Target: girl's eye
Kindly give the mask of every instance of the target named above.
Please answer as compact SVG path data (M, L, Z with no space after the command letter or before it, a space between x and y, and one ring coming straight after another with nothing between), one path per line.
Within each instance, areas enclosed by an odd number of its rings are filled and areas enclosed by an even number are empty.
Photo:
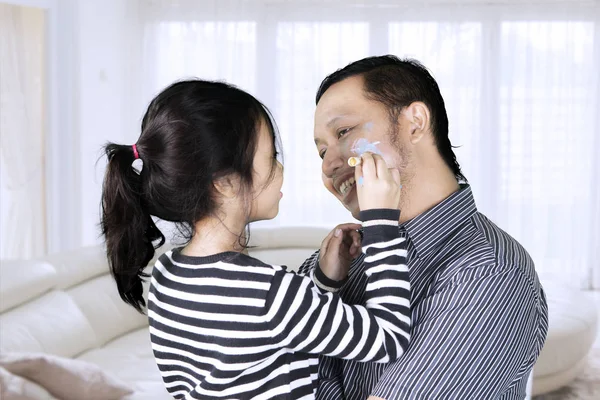
M323 159L324 159L325 153L326 153L326 149L324 149L320 151L319 154L320 158Z

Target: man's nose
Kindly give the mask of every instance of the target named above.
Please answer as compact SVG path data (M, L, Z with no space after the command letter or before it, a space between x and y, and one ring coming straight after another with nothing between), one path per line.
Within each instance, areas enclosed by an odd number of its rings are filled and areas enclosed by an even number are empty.
M338 169L344 166L344 162L339 146L330 146L327 150L322 163L322 173L329 178L333 177L333 176Z

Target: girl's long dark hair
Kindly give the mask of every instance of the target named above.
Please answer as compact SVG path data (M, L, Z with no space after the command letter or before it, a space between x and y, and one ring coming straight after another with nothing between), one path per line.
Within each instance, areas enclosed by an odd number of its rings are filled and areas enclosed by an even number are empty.
M246 188L252 187L253 163L261 124L266 123L272 136L274 149L280 149L276 126L267 108L251 95L226 83L197 80L188 80L175 83L164 90L151 102L143 119L141 133L135 147L110 143L104 147L108 162L103 185L101 227L106 246L107 258L121 298L142 313L145 306L143 290L144 269L153 258L156 249L164 244L165 237L155 224L153 217L176 223L189 241L193 235L195 223L214 212L217 205L213 187L214 179L230 174L238 174ZM135 150L143 164L140 170L134 169ZM274 157L273 168L277 164Z

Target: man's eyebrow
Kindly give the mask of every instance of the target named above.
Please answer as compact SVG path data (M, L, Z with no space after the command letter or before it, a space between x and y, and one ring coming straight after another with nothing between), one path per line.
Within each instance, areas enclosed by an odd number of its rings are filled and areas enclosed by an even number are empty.
M339 115L331 119L326 125L329 128L334 125L337 121L343 118L349 116L346 114L341 114L343 115Z

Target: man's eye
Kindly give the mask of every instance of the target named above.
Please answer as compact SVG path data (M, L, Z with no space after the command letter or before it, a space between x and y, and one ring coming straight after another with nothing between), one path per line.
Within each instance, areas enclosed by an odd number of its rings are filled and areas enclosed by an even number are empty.
M337 133L338 138L342 137L344 135L349 132L352 128L344 128L346 129L339 130Z
M326 152L326 149L322 149L324 150L319 151L319 156L321 159L325 159L324 158Z

